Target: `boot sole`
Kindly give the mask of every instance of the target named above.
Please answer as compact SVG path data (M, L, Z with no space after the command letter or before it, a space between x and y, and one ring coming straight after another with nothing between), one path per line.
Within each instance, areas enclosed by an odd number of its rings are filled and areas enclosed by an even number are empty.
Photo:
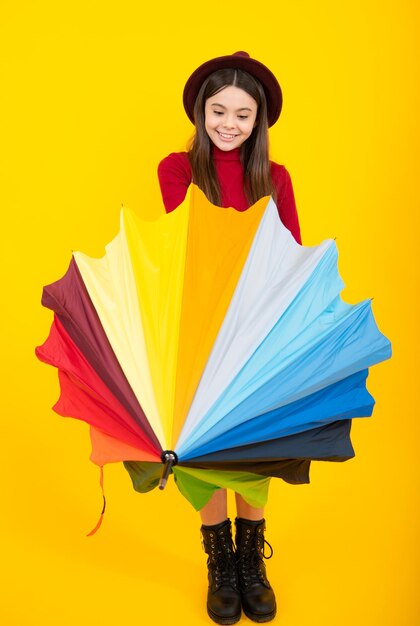
M251 620L258 623L262 623L267 622L273 620L276 615L277 611L276 609L271 613L270 614L262 615L254 614L249 612L244 609L244 612L247 617Z
M241 613L235 616L227 618L224 618L217 615L212 612L209 607L207 607L207 611L210 618L215 622L222 625L228 625L237 623L241 618Z

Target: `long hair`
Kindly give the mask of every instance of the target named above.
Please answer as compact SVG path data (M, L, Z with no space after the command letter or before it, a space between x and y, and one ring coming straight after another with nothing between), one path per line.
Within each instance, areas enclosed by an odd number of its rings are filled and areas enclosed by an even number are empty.
M189 143L188 155L192 170L193 181L205 194L212 204L220 206L221 202L221 193L216 171L211 154L212 143L205 129L205 101L229 85L233 85L246 91L257 103L256 125L251 134L240 147L240 158L244 172L244 194L250 206L264 196L273 194L274 200L277 201L275 188L272 181L268 153L268 129L266 97L261 83L250 74L242 70L229 68L219 70L211 74L203 83L196 98L194 109L195 132Z

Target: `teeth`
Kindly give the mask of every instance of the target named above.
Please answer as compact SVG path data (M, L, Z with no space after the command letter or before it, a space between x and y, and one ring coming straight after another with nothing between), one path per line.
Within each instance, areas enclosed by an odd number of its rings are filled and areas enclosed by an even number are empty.
M230 139L231 138L235 137L237 135L232 135L224 134L220 132L219 133L222 137Z

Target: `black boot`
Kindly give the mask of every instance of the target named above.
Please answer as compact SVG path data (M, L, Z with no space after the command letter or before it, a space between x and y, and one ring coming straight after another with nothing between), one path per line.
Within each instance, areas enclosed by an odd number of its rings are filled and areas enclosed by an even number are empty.
M273 551L271 546L264 538L265 520L257 521L246 520L241 518L236 518L236 553L239 584L243 609L248 618L256 622L266 622L272 620L276 614L276 602L274 592L267 579L265 565L263 559L271 558ZM268 557L264 555L264 546L265 542L270 547L271 553Z
M207 612L215 623L227 625L236 623L241 618L241 597L239 592L236 568L236 563L231 530L231 523L229 519L221 523L213 526L202 526L201 531L203 539L203 547L208 556L207 562L209 586L207 600Z

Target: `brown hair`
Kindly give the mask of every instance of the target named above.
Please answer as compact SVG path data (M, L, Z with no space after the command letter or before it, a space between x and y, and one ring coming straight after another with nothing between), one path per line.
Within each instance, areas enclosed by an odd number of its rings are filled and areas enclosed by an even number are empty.
M268 130L266 97L261 83L247 72L237 69L222 69L213 73L203 82L196 99L194 107L195 133L191 139L188 154L192 170L193 181L205 194L214 205L221 205L221 197L220 188L211 154L212 143L205 129L205 101L229 85L233 85L244 90L256 101L258 106L255 126L250 136L240 147L240 158L244 172L244 192L250 206L264 196L272 194L276 202L276 191L272 181L268 153Z

